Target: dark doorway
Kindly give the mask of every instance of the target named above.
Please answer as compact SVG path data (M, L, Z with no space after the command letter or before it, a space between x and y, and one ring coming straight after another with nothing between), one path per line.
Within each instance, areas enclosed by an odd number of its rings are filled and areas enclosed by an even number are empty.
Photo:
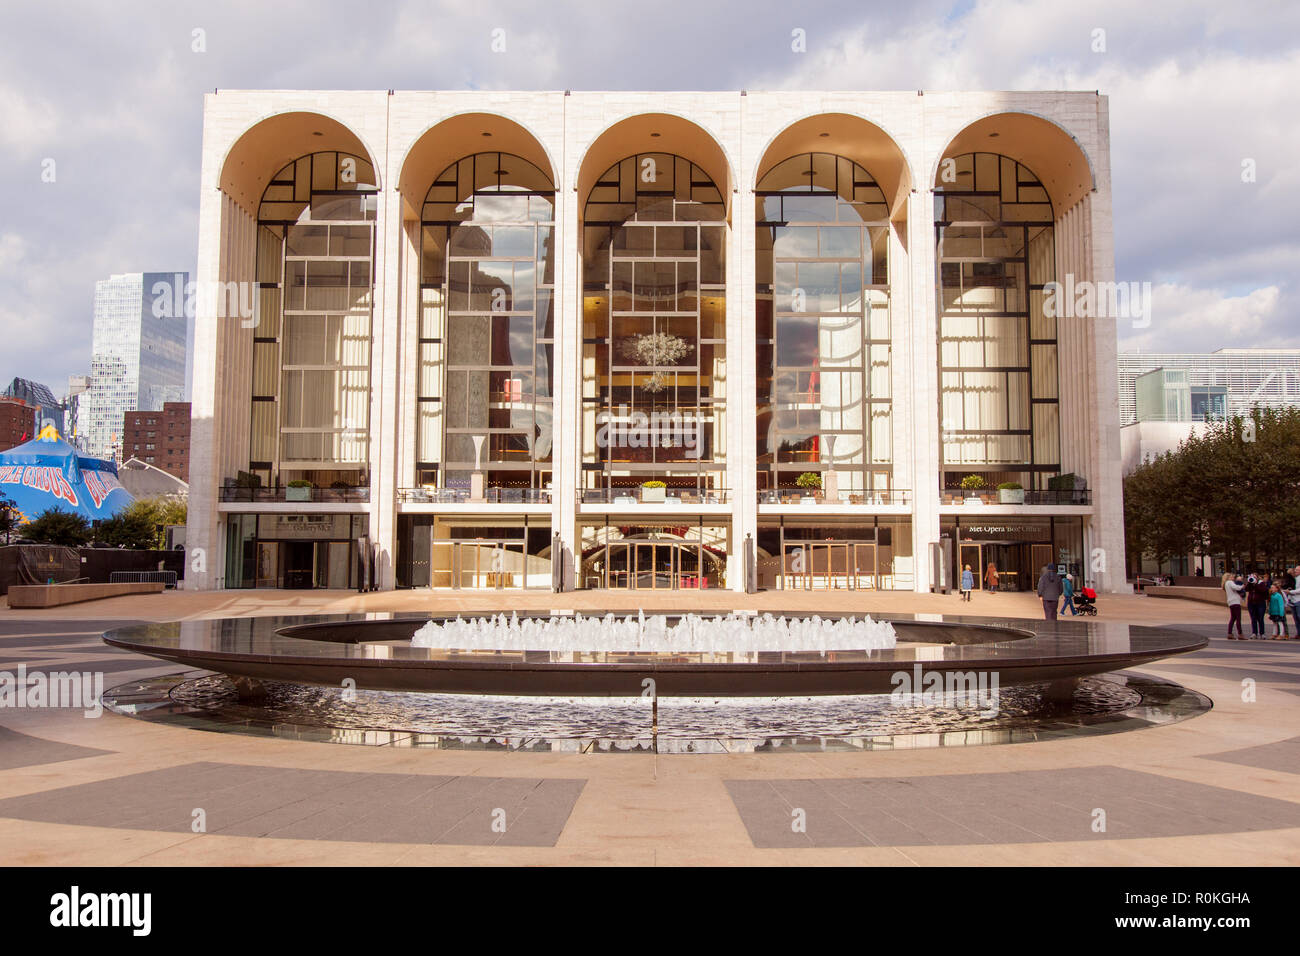
M308 589L314 587L315 553L315 543L310 541L292 541L282 543L284 558L284 588L289 589Z

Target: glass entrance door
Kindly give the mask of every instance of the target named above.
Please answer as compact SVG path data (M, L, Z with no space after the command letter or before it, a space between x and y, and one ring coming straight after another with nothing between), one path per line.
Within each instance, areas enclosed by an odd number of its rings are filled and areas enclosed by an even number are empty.
M982 562L983 546L978 544L961 544L960 549L959 561L956 570L956 586L960 587L962 574L966 567L970 568L974 582L974 589L983 589Z

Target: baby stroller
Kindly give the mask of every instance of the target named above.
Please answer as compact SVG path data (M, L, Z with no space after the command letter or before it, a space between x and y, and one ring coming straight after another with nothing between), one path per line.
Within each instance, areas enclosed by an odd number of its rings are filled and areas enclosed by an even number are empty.
M1096 592L1094 588L1090 587L1083 587L1073 596L1073 602L1078 613L1082 615L1097 616L1096 596Z

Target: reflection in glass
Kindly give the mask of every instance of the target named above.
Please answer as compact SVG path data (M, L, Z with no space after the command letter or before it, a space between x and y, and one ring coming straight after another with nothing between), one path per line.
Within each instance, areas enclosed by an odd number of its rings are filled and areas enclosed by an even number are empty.
M835 475L836 490L850 499L892 488L889 292L887 258L890 227L883 192L864 168L840 156L804 153L779 163L760 180L757 192L757 344L758 473L760 489L792 488L803 472Z
M474 436L484 436L481 461L488 489L539 488L549 483L552 440L552 377L554 278L554 188L547 175L523 158L501 153L479 153L452 164L436 178L423 203L421 232L422 304L417 481L447 488L469 488L477 466Z

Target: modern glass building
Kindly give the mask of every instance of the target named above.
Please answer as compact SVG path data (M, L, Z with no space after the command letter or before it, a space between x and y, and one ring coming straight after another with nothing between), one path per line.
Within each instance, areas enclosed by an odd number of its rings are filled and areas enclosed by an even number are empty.
M1067 564L1102 589L1124 588L1114 319L1057 315L1043 304L1051 283L1112 281L1107 100L1092 93L334 93L221 91L206 97L196 328L194 387L189 544L205 554L188 583L200 587L409 587L443 589L905 589L951 588L959 565L998 566L1004 586L1029 588L1044 563ZM228 307L245 298L258 304L251 321Z
M1266 348L1221 349L1211 353L1122 353L1118 358L1120 416L1122 426L1138 422L1197 422L1247 414L1252 407L1289 408L1300 407L1300 350Z
M87 453L109 460L119 456L123 414L133 410L161 411L163 403L184 401L187 347L186 273L127 273L96 282L90 388L79 400L78 429Z
M36 408L33 425L33 435L47 424L52 424L62 435L65 431L65 412L63 403L58 400L48 386L38 382L16 377L0 394L0 396L18 399Z

